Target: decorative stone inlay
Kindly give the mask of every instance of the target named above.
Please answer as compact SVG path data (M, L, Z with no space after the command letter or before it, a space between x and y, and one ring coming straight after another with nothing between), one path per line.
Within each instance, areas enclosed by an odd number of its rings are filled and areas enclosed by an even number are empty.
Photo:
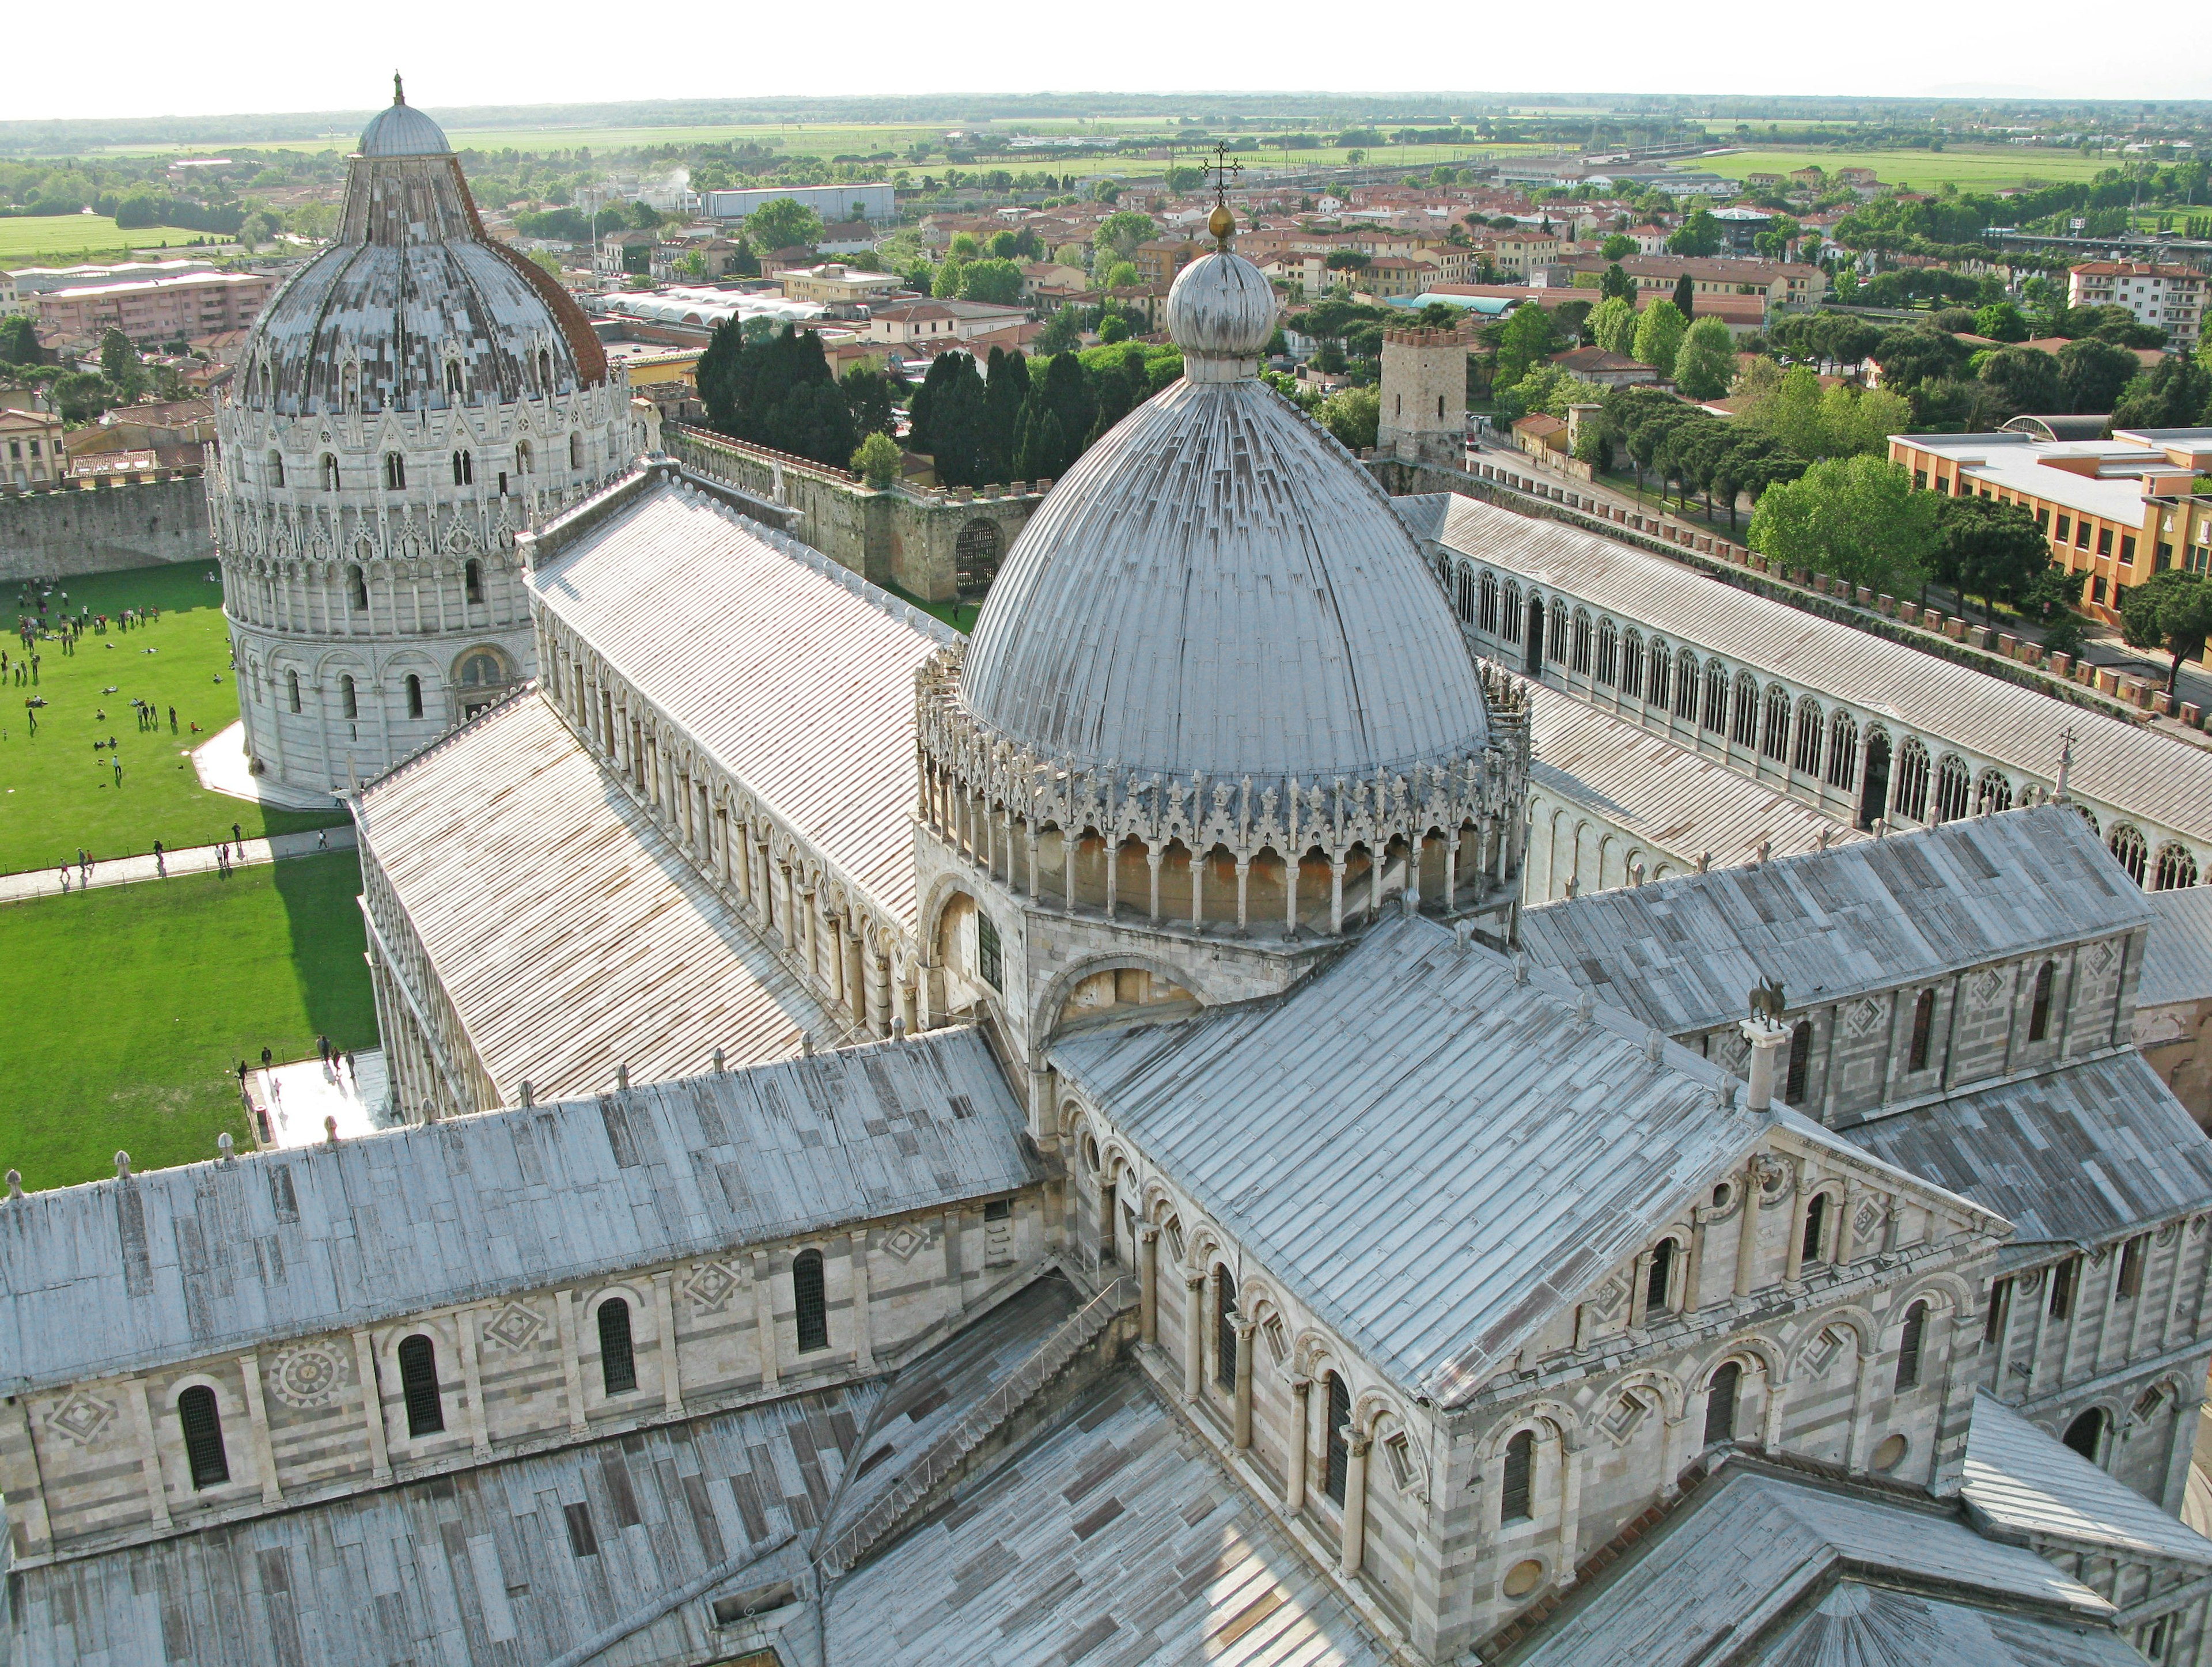
M509 1350L519 1351L527 1348L545 1327L545 1317L533 1307L519 1302L509 1302L483 1326L485 1339Z
M1641 1396L1632 1394L1624 1394L1601 1421L1601 1427L1607 1436L1617 1443L1624 1444L1631 1438L1649 1409Z
M1845 1339L1833 1326L1823 1329L1804 1357L1804 1364L1814 1377L1824 1374L1844 1348Z
M1870 1032L1880 1022L1882 1011L1881 1004L1875 1000L1866 999L1855 1005L1846 1021L1846 1031L1853 1037L1861 1037Z
M272 1391L280 1401L295 1408L310 1408L327 1403L346 1380L345 1358L335 1349L322 1343L308 1343L285 1349L275 1359L269 1375Z
M2003 985L2003 978L1994 969L1985 969L1975 980L1971 991L1973 999L1978 1005L1986 1007L1995 1001Z
M1863 1239L1872 1234L1881 1220L1882 1208L1872 1196L1863 1197L1853 1219L1855 1235Z
M902 1223L881 1241L880 1249L902 1262L908 1261L927 1243L926 1238L910 1225Z
M1594 1296L1593 1305L1601 1317L1609 1318L1620 1311L1627 1295L1627 1287L1619 1278L1607 1280Z
M741 1283L738 1275L720 1262L709 1262L696 1266L681 1289L696 1314L719 1313L724 1310Z
M46 1419L48 1428L78 1445L89 1447L113 1420L118 1411L117 1406L81 1390L75 1390Z

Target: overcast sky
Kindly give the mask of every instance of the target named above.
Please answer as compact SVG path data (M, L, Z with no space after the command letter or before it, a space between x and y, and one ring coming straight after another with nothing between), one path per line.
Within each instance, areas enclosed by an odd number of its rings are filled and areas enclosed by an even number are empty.
M1501 88L1906 95L1960 92L2127 99L2212 97L2212 8L2200 3L2100 15L2058 0L2023 0L1994 9L1784 7L1735 0L1667 7L1595 0L1573 4L1375 9L1303 0L1263 5L1084 6L973 0L963 4L617 6L550 0L526 7L398 0L362 4L236 0L185 15L149 0L109 0L88 31L88 15L51 3L15 9L0 119L360 109L387 98L391 58L406 72L411 100L435 112L441 106L691 97L978 91Z

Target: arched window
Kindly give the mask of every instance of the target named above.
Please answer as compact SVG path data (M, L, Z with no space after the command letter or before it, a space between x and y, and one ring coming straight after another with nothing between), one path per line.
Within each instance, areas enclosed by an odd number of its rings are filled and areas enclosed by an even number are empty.
M1856 721L1846 710L1838 709L1831 719L1827 766L1825 778L1829 785L1847 788L1851 786L1857 769L1858 738Z
M2196 885L2198 870L2195 859L2183 846L2170 843L2160 851L2154 873L2154 889L2161 891L2189 887Z
M489 651L478 651L465 659L460 667L459 680L464 689L471 690L495 687L506 680L500 661Z
M1803 1109L1807 1095L1813 1031L1812 1020L1808 1018L1797 1021L1792 1030L1784 1098L1790 1104Z
M1736 1405L1741 1372L1739 1364L1732 1361L1723 1364L1714 1373L1708 1385L1703 1441L1705 1447L1735 1440Z
M466 451L458 450L452 453L451 459L453 482L455 486L471 484L473 481L473 454Z
M349 564L347 569L348 605L355 611L365 611L368 605L364 569L357 564Z
M1919 1384L1922 1354L1928 1310L1925 1302L1916 1302L1907 1311L1902 1331L1894 1388L1899 1393L1912 1389Z
M347 721L356 721L359 715L356 684L354 678L349 674L342 676L340 684L342 715Z
M1644 642L1639 633L1631 630L1623 635L1620 686L1624 696L1641 699L1644 680Z
M572 432L568 437L568 460L570 470L580 471L584 468L584 447L580 433Z
M1521 642L1522 613L1522 593L1517 583L1508 582L1504 591L1504 607L1500 635L1504 641L1516 642Z
M463 386L463 373L459 360L448 359L446 364L446 386L447 393L456 400L461 396Z
M518 472L526 475L534 472L534 454L530 441L518 441L515 447L515 460Z
M406 711L408 718L419 719L424 715L422 689L419 675L410 673L405 679Z
M1486 633L1496 635L1498 628L1498 585L1494 575L1486 570L1480 576L1478 590L1478 605L1475 623L1480 630Z
M283 488L285 484L283 459L280 452L273 449L268 454L269 484L274 488Z
M1808 1265L1821 1259L1826 1234L1829 1198L1826 1193L1816 1193L1808 1201L1800 1248L1801 1263Z
M1770 686L1766 694L1761 749L1765 756L1778 761L1785 760L1788 757L1791 704L1787 691L1778 684Z
M1662 639L1655 638L1649 648L1646 662L1648 676L1645 699L1647 705L1662 713L1668 708L1672 680L1670 673L1674 663L1672 652Z
M2091 1408L2080 1415L2068 1426L2063 1438L2063 1444L2094 1463L2101 1463L2108 1417L2100 1408Z
M1671 1238L1660 1240L1651 1250L1646 1275L1645 1308L1647 1314L1664 1313L1671 1310L1670 1296L1676 1249L1675 1242Z
M387 490L403 490L407 486L404 455L397 452L385 453L383 460L385 484Z
M1501 1484L1500 1522L1504 1523L1529 1520L1533 1515L1533 1492L1535 1439L1533 1431L1522 1430L1512 1436L1506 1446Z
M481 562L476 558L468 558L464 564L464 586L465 600L471 604L481 604L483 600Z
M1964 760L1956 755L1946 753L1940 761L1936 774L1936 807L1937 821L1955 820L1966 815L1969 807L1970 771Z
M289 710L294 714L300 714L302 709L301 686L298 673L295 671L288 671L286 674Z
M1919 1072L1928 1068L1932 1038L1932 1024L1936 998L1933 988L1921 991L1916 1001L1908 1056L1908 1072Z
M1707 661L1705 682L1703 715L1700 726L1710 733L1725 735L1728 728L1728 704L1731 684L1727 667L1717 660Z
M1926 820L1929 764L1926 748L1917 737L1908 739L1899 751L1894 806L1899 812L1918 823Z
M2109 848L2132 879L2139 885L2144 881L2147 867L2147 843L2142 834L2130 824L2122 824L2115 825L2108 842Z
M1977 783L1975 797L1975 808L1978 813L2003 812L2011 808L2014 801L2013 789L2008 781L2000 771L1991 768L1983 772Z
M2039 969L2034 983L2027 1039L2032 1043L2047 1039L2055 974L2054 964L2046 960Z
M1797 729L1791 764L1795 772L1815 777L1819 775L1824 733L1824 715L1817 703L1808 697L1800 699L1797 707Z
M823 1256L818 1250L808 1250L797 1256L793 1262L793 1279L799 1351L804 1353L829 1348L826 1299Z
M1226 1267L1218 1268L1215 1275L1216 1339L1216 1381L1224 1390L1234 1390L1237 1363L1237 1342L1235 1323L1237 1314L1237 1293L1235 1278Z
M1476 615L1477 581L1473 569L1465 563L1459 563L1453 568L1453 592L1455 610L1463 623L1473 623Z
M1750 749L1758 746L1760 705L1759 687L1755 678L1746 671L1738 674L1735 682L1731 738L1736 745Z
M1569 618L1566 609L1556 599L1547 611L1548 624L1548 638L1546 658L1553 664L1565 664L1568 656Z
M1597 681L1610 685L1617 683L1618 635L1614 623L1610 618L1605 618L1599 624L1595 675Z
M629 1305L623 1298L611 1297L600 1303L597 1315L604 1391L609 1396L635 1390L637 1384Z
M1699 661L1690 649L1683 648L1678 652L1675 661L1674 711L1677 716L1693 722L1697 719L1699 694Z
M326 453L322 455L319 463L319 475L321 489L329 491L337 490L341 483L337 463L334 455Z
M1348 1466L1348 1449L1345 1433L1352 1415L1348 1390L1342 1376L1332 1371L1324 1378L1324 1451L1323 1488L1328 1498L1340 1507L1345 1502Z
M1577 608L1573 615L1572 626L1571 670L1587 674L1591 670L1592 632L1592 619L1586 610Z
M200 1489L227 1483L230 1480L218 1408L213 1390L204 1385L197 1385L185 1389L178 1398L177 1408L193 1488Z
M434 1343L428 1336L418 1333L401 1342L398 1355L410 1437L417 1437L441 1433L445 1429Z

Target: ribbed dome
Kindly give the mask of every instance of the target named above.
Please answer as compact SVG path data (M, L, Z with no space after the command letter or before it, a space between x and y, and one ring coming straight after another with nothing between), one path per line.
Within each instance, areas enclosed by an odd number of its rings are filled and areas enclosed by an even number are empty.
M1166 304L1167 331L1182 350L1192 380L1225 380L1211 362L1200 368L1194 362L1232 361L1230 374L1250 374L1255 368L1245 365L1263 352L1275 325L1276 300L1270 283L1254 264L1224 249L1191 262L1177 275Z
M562 394L608 379L606 356L580 308L548 273L484 234L459 164L435 123L398 100L370 123L349 169L338 233L330 246L284 284L258 318L234 396L243 405L295 417L320 411L441 409Z
M1490 732L1478 674L1438 584L1383 493L1342 447L1267 386L1248 376L1174 384L1101 439L1054 488L1014 544L983 607L961 677L969 714L1002 738L1076 767L1118 765L1138 773L1321 782L1450 762L1483 747ZM1235 354L1258 330L1244 313L1239 258L1212 256L1234 264L1200 283L1177 322Z

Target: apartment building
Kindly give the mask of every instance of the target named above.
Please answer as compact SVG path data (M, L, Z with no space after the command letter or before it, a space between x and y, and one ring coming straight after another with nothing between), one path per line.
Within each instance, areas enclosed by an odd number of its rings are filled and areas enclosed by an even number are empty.
M113 326L143 346L245 327L251 323L281 280L265 274L212 271L99 287L62 288L37 296L37 314L46 333L64 339L97 336Z
M2207 277L2202 271L2184 265L2139 261L2096 261L2076 265L2069 270L2069 306L2121 306L2142 323L2166 331L2172 348L2184 352L2193 350L2200 339Z

